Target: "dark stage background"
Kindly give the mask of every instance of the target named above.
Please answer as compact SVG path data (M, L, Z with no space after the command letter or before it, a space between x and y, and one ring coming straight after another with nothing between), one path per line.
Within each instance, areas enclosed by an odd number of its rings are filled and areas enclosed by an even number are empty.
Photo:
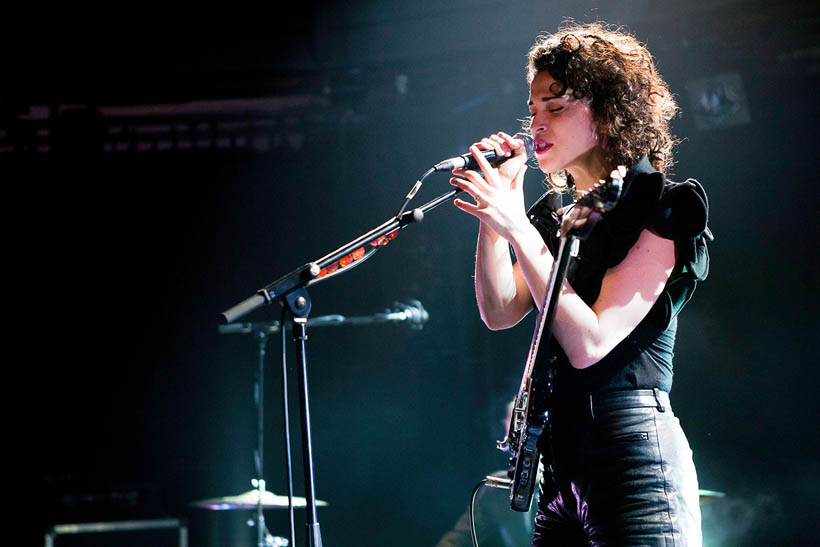
M4 48L0 150L10 274L7 288L18 315L11 345L22 349L8 364L8 408L16 442L9 467L31 545L54 523L165 517L187 518L192 546L253 545L256 532L244 524L250 512L211 512L189 506L195 500L250 491L256 430L252 391L257 349L250 337L217 334L219 313L260 287L389 218L421 172L494 130L515 131L526 112L525 53L540 30L555 30L564 17L623 24L648 44L683 109L673 126L680 138L674 178L697 177L711 199L712 271L681 318L672 399L693 447L702 488L726 492L726 498L703 505L706 545L818 545L817 327L818 85L820 78L820 10L815 3L736 1L647 2L316 2L270 15L154 12L125 17L72 13L20 17ZM399 324L311 329L309 355L317 496L330 504L318 512L325 545L433 545L465 509L471 489L485 474L506 465L493 443L503 435L503 406L515 391L530 337L532 316L510 331L489 332L477 317L472 280L476 222L446 203L354 271L311 288L313 314L369 315L411 298L419 299L431 315L422 331ZM276 338L268 348L265 476L270 490L286 493ZM449 189L446 175L430 177L415 202L419 204ZM288 535L284 511L266 512L272 533ZM541 193L540 172L531 169L526 181L530 202ZM295 442L296 492L303 495L300 450ZM267 307L247 319L278 320L279 310ZM297 511L297 540L302 540L304 511Z

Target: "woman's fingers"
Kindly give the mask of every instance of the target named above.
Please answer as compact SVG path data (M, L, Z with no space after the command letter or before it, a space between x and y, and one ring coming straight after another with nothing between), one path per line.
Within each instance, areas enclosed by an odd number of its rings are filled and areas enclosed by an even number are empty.
M505 149L505 144L504 140L494 135L489 137L482 139L481 143L486 146L488 150L493 150L498 157L505 157L510 155L510 151L507 149Z
M486 217L486 213L485 209L487 205L487 198L481 194L475 186L466 180L454 177L449 181L452 185L462 189L472 197L475 201L474 203L457 198L452 201L457 208L470 214L481 220Z
M452 177L450 180L450 184L457 187L466 192L472 197L476 200L476 206L480 205L482 195L480 189L474 184L470 181L464 178Z
M459 209L477 217L480 214L478 205L467 202L458 198L453 200L453 204Z
M470 148L471 155L472 154L482 171L485 175L485 177L491 173L493 168L481 152L481 151L476 145Z
M490 187L488 184L486 179L479 173L473 170L456 169L452 171L452 175L466 179L473 184L474 187L479 191L485 192L490 191Z
M500 146L503 154L506 157L513 155L513 150L506 138L503 137L501 133L499 133L490 137L493 141L497 142Z
M520 187L520 181L514 181L520 169L520 158L516 158L516 162L508 163L504 161L495 166L490 164L489 160L484 156L487 151L493 151L498 158L509 158L520 155L519 149L523 149L523 142L502 131L484 138L470 147L470 152L484 177L475 171L463 170L453 170L455 175L467 178L473 182L479 190L486 192L493 188L502 187L509 188L512 183Z
M503 140L505 144L510 150L514 152L524 147L523 141L512 136L504 132L499 132L498 135Z

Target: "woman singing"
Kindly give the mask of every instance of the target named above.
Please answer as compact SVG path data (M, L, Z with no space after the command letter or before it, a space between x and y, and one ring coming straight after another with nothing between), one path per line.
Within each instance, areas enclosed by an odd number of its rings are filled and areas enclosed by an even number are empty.
M558 216L549 208L555 191L585 191L623 165L624 181L619 203L598 222L570 266L560 294L549 349L556 359L549 441L553 449L542 451L548 472L543 479L532 545L701 545L697 481L689 445L669 403L677 315L709 268L705 240L711 237L706 226L708 204L702 188L694 179L678 184L665 179L675 141L668 124L678 108L648 51L629 34L598 24L565 27L557 33L540 37L528 53L529 111L528 129L534 140L537 162L553 188L527 212L522 189L527 160L523 142L502 132L484 138L470 149L483 171L457 170L450 182L474 198L454 201L457 208L480 219L475 278L478 308L483 322L492 330L514 326L536 305L541 307L553 261ZM510 158L496 168L489 165L481 153L487 149Z

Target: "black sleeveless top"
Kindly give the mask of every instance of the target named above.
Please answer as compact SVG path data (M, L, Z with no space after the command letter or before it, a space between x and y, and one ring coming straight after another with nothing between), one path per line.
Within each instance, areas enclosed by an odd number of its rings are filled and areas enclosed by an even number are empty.
M675 242L676 263L663 291L646 316L627 337L600 361L585 369L574 369L557 341L551 339L547 351L539 347L539 359L549 354L557 359L553 401L554 405L571 404L596 393L617 390L658 388L667 392L671 389L673 373L672 361L677 324L677 314L690 299L698 282L704 280L708 273L709 259L706 242L712 236L707 227L708 201L702 186L693 179L679 183L668 181L644 157L625 177L620 198L615 208L600 219L587 239L581 241L579 255L571 260L567 273L567 280L586 304L592 306L598 297L606 270L620 263L635 243L643 229L648 228L660 236ZM560 221L554 210L557 206L554 192L546 192L527 213L530 219L554 255L558 246L557 231Z

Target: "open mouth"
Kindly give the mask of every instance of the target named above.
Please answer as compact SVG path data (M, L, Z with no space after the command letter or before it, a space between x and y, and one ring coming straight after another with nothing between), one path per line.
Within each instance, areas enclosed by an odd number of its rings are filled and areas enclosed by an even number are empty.
M549 143L540 139L535 139L534 143L535 149L536 154L541 154L545 152L550 149L554 145L551 143Z

